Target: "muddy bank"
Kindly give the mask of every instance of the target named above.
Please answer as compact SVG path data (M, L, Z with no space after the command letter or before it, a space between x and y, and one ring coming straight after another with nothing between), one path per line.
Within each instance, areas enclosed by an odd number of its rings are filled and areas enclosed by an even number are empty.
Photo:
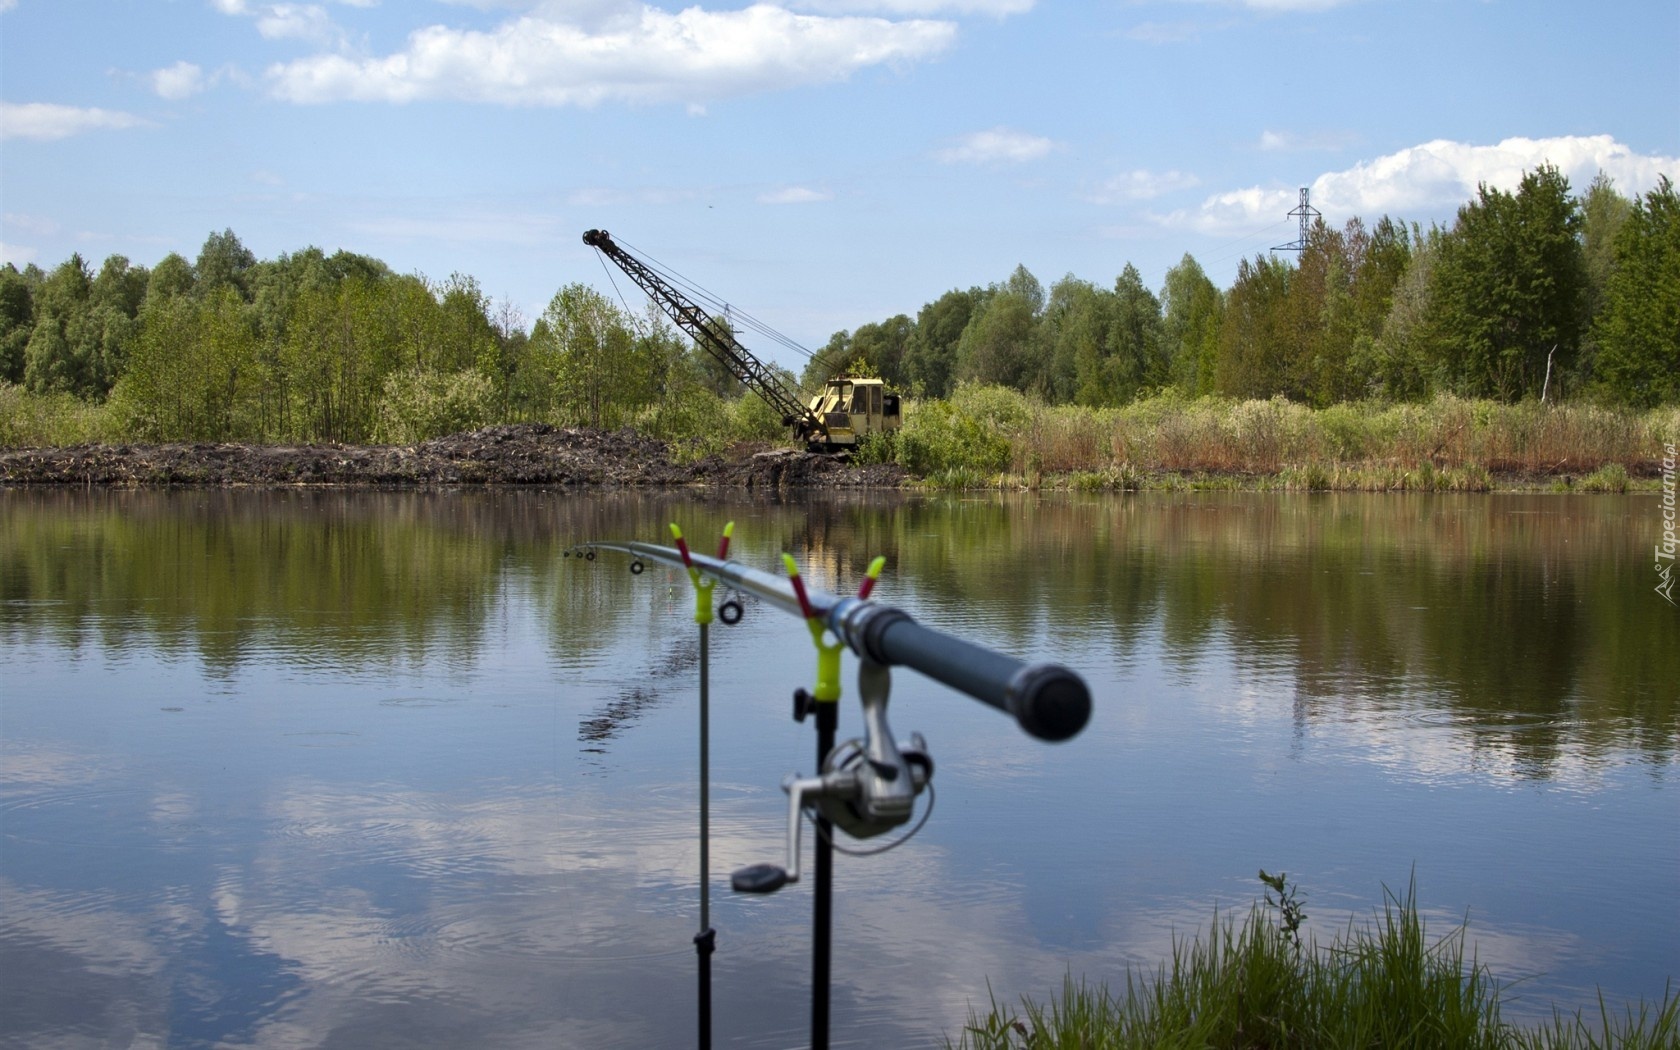
M411 446L267 446L232 444L89 445L66 448L0 450L0 485L201 486L328 486L423 487L525 485L617 488L711 486L755 490L899 487L906 475L898 466L851 466L831 457L785 449L746 452L679 463L668 444L627 431L605 432L537 424L496 425Z

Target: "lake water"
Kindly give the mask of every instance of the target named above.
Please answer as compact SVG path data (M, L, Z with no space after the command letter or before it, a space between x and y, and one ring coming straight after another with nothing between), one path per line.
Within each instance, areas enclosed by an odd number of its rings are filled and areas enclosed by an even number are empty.
M891 717L898 737L922 731L936 763L937 806L921 833L894 851L835 863L834 1045L926 1047L959 1030L971 1005L1057 990L1065 973L1122 982L1127 965L1153 970L1182 938L1258 899L1260 867L1299 882L1314 931L1326 940L1413 883L1427 924L1441 935L1467 919L1470 946L1506 987L1508 1018L1658 997L1680 970L1680 617L1654 590L1655 500L1637 497L1169 494L1082 498L880 496L781 504L675 494L8 491L0 496L0 1046L640 1047L692 1045L695 1019L697 641L687 580L660 567L632 576L623 557L566 558L584 539L662 540L674 520L702 551L734 519L734 558L773 572L787 549L819 587L850 593L873 554L889 559L877 596L936 626L1027 659L1059 659L1088 677L1096 706L1085 733L1058 746L1028 738L1008 718L905 670L895 673ZM794 618L750 600L742 624L711 628L713 967L717 1046L798 1047L808 1032L810 884L758 899L729 893L730 869L783 856L785 773L812 771L813 730L790 719L790 693L813 682L810 640ZM861 732L849 655L840 737Z

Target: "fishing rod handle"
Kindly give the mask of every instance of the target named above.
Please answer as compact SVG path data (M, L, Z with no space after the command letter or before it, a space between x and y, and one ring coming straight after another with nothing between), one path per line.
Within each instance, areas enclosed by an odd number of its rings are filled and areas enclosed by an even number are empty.
M1076 672L1055 663L1028 663L922 625L900 609L845 598L830 611L830 623L855 651L887 666L904 665L1011 715L1028 734L1047 741L1063 741L1080 733L1090 717L1091 699L1087 684Z

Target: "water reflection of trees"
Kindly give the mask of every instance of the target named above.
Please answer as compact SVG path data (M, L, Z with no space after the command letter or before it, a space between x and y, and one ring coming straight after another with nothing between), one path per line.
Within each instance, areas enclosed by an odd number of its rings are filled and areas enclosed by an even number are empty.
M1348 703L1378 709L1447 703L1456 721L1498 738L1526 766L1547 767L1568 738L1601 748L1634 745L1656 756L1672 755L1680 729L1672 664L1663 659L1676 643L1673 627L1640 579L1645 566L1631 500L1606 497L1508 496L1490 497L1198 495L1075 501L931 501L901 511L895 518L898 558L915 568L917 591L944 588L949 602L995 603L1003 588L1018 596L1011 619L1023 643L1045 617L1055 618L1073 639L1129 646L1158 624L1170 659L1189 663L1226 636L1237 659L1275 668L1281 653L1307 717L1338 717Z
M590 566L563 556L584 539L660 538L675 518L699 550L710 550L726 521L737 521L736 556L769 569L781 549L799 553L817 585L849 592L873 554L889 557L886 594L933 622L981 622L986 638L1027 649L1047 635L1069 651L1130 652L1158 632L1168 660L1187 668L1218 644L1251 672L1283 667L1294 679L1299 714L1308 719L1440 705L1537 768L1547 768L1570 739L1670 756L1680 732L1672 667L1673 623L1642 581L1648 567L1635 523L1639 501L1612 497L1185 494L1094 499L846 497L790 502L722 500L695 493L619 494L529 491L453 493L57 491L0 493L0 638L197 650L210 667L235 667L258 649L280 648L372 665L428 655L472 660L504 601L532 602L560 667L607 664L670 626L649 621L656 604L683 605L674 586L628 573L609 555Z

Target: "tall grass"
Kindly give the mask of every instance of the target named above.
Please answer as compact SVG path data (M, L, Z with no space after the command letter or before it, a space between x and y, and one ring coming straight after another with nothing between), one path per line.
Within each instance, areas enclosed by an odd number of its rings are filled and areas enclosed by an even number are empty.
M21 386L0 382L0 448L33 447L65 447L121 439L120 430L108 405L86 402L68 393L32 395Z
M1088 487L1093 476L1147 484L1150 474L1253 476L1293 489L1486 489L1494 476L1591 477L1593 490L1626 489L1620 478L1654 476L1664 443L1680 439L1680 408L1642 412L1584 404L1499 403L1440 396L1427 403L1348 402L1317 410L1282 399L1241 401L1211 397L1189 399L1169 393L1110 409L1046 405L1001 388L963 387L949 401L912 404L896 443L895 459L912 472L930 479L967 479L976 474L995 483L1043 484L1046 477L1062 478L1069 487Z
M976 1050L1060 1050L1064 1048L1200 1048L1242 1050L1338 1048L1413 1048L1482 1050L1620 1047L1649 1048L1680 1046L1680 996L1667 994L1661 1004L1616 1013L1602 1003L1598 1018L1556 1014L1551 1024L1525 1031L1500 1019L1499 989L1486 968L1466 956L1463 925L1432 941L1418 913L1413 887L1400 897L1386 891L1382 912L1364 927L1351 925L1327 946L1295 937L1285 909L1275 916L1257 904L1242 924L1217 915L1205 936L1175 941L1171 959L1151 975L1129 970L1120 991L1067 977L1060 992L1044 1003L1023 996L1018 1010L993 998L984 1014L973 1010L956 1046Z

